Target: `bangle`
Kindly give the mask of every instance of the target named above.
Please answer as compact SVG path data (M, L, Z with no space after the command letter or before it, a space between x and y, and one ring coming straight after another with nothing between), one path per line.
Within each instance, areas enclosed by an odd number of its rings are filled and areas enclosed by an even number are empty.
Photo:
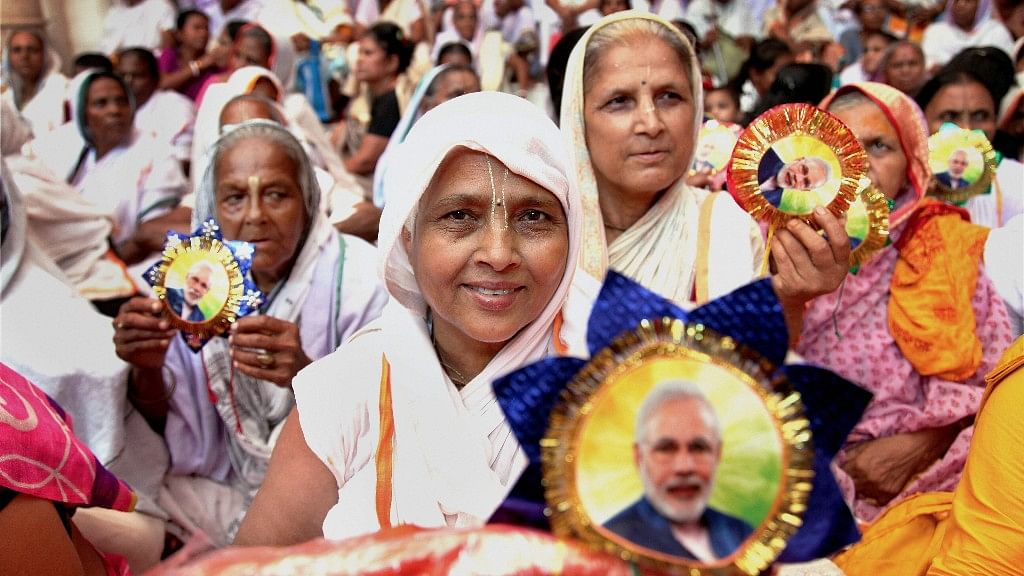
M193 60L188 63L190 69L193 77L198 77L201 72L199 65L197 61Z

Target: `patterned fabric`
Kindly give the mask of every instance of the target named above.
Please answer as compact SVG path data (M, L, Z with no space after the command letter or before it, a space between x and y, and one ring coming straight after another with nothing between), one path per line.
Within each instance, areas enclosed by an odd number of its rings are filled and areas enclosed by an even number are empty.
M805 315L798 353L810 362L817 363L870 390L875 397L847 439L846 446L839 456L842 463L846 449L860 442L910 432L947 426L976 414L984 387L983 375L993 367L1012 338L1006 309L988 277L979 271L975 283L968 271L951 268L943 283L927 283L930 288L941 285L946 294L963 294L956 314L966 317L968 300L973 314L973 325L965 320L953 327L942 322L934 323L956 337L970 341L972 332L981 344L981 356L975 371L958 381L922 373L903 352L909 336L920 337L921 333L908 322L901 347L890 329L890 302L897 263L902 251L912 255L918 249L908 219L920 207L930 176L927 165L926 130L918 108L910 98L884 85L864 83L841 88L838 95L853 89L864 93L878 105L896 128L908 161L907 183L903 192L897 198L890 235L896 244L883 249L854 275L848 276L840 290L812 301ZM856 492L852 479L839 469L836 475L858 518L872 521L884 508L920 491L952 490L959 479L974 427L962 430L944 456L911 481L885 507L862 499ZM929 253L938 271L959 260L946 248L933 246ZM926 296L924 290L897 295L899 303ZM910 240L900 244L902 236L909 233ZM895 292L914 289L910 286L901 286Z
M126 512L134 510L136 499L130 487L115 477L98 462L95 456L73 433L70 418L56 403L34 385L5 364L0 363L0 487L35 497L74 506L97 506Z

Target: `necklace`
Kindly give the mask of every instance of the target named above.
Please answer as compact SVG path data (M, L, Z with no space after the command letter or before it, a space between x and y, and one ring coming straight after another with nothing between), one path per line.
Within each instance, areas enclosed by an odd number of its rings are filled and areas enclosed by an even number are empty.
M437 344L433 330L432 317L428 319L428 326L430 330L431 338L431 342L437 357L447 375L456 387L457 391L463 389L469 380L457 369L448 362L445 358Z

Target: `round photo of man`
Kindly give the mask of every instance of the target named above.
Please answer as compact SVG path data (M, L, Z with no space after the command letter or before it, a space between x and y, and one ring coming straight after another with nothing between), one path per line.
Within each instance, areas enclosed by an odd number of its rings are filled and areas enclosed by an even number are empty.
M228 299L229 285L228 275L222 264L208 254L189 252L178 257L169 267L165 282L165 300L167 308L181 319L191 323L203 323L212 319L221 311Z
M772 417L752 380L737 370L704 361L664 357L641 365L600 388L579 438L576 482L581 504L603 535L630 549L699 564L726 564L739 551L773 510L782 482L782 440Z
M757 179L762 196L774 207L787 214L800 215L810 214L816 206L827 206L839 192L842 174L839 159L829 147L816 138L801 133L780 139L765 151L758 165Z

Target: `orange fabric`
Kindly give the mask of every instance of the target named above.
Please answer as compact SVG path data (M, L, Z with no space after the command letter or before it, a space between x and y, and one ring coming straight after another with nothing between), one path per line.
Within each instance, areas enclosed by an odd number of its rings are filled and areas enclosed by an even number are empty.
M569 352L569 348L566 342L562 339L561 334L562 327L564 323L563 312L559 311L554 320L552 332L552 339L555 351L559 356L567 356Z
M889 304L889 329L900 350L920 374L960 382L964 381L976 372L982 360L981 342L975 334L976 322L972 302L976 287L985 243L989 229L966 222L961 210L928 200L911 217L907 228L896 245L899 255L893 274Z
M918 494L896 505L862 530L862 540L836 557L834 561L849 576L875 576L893 574L904 576L959 576L963 575L1010 576L1020 574L1024 561L1024 493L1019 489L1024 483L1024 461L1018 454L1024 442L1024 424L1019 415L1019 407L1024 401L1024 339L1023 335L1006 351L1000 364L985 377L988 385L975 428L974 438L963 475L955 493L939 492Z
M377 475L376 488L376 512L381 529L391 528L391 513L393 482L394 444L394 423L391 392L390 367L386 357L382 355L382 369L381 374L379 411L380 431L375 461Z

